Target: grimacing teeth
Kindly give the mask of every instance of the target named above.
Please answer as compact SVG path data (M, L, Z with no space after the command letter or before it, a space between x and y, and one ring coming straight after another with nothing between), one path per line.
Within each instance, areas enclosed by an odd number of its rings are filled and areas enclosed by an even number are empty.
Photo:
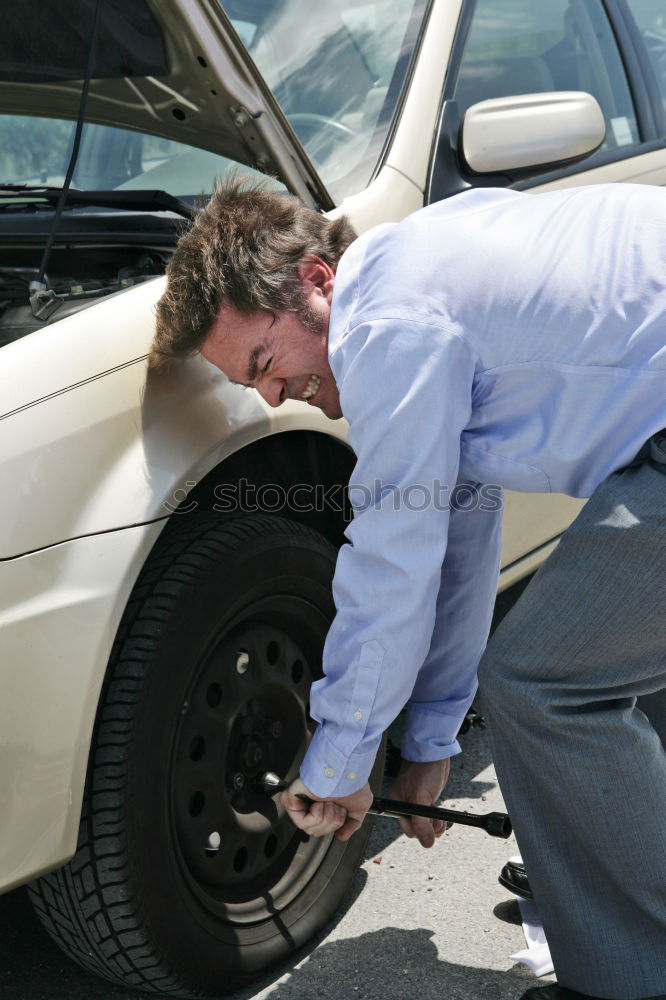
M317 391L319 387L321 379L319 375L315 374L312 374L309 379L308 383L301 397L302 400L307 400L313 396Z

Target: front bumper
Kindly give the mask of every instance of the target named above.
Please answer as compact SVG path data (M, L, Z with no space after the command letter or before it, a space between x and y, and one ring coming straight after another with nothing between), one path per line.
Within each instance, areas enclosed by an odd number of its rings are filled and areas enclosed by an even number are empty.
M0 562L0 812L3 827L0 839L0 891L6 891L65 862L75 851L90 742L101 687L115 634L134 582L165 522L161 521L70 541L17 558Z

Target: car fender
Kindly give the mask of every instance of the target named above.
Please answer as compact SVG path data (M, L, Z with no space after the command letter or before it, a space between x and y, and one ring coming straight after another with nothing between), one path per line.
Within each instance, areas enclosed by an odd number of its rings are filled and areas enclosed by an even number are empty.
M261 438L288 430L311 430L345 439L346 421L330 421L317 409L292 401L273 411L257 393L233 385L216 369L197 355L164 372L147 371L147 358L153 334L155 303L164 286L160 279L107 300L41 330L4 350L3 362L8 392L3 394L4 413L0 417L0 487L4 501L4 517L0 529L0 558L8 559L74 538L117 530L167 517L188 489L234 452Z

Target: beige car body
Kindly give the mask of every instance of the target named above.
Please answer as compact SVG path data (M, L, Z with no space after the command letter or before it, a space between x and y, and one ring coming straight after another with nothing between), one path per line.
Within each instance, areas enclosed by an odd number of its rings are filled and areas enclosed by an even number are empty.
M153 310L164 284L158 279L106 300L3 349L0 427L0 489L5 508L0 529L0 741L0 811L4 820L0 847L0 890L8 890L64 863L75 850L88 753L98 699L115 633L136 578L168 519L204 479L226 481L225 463L244 449L275 441L287 432L309 432L332 441L342 469L349 464L345 421L330 422L318 411L293 401L273 411L256 395L231 386L221 374L198 357L187 362L176 374L147 377L146 358L153 332ZM395 133L381 169L368 187L339 205L360 232L380 222L396 221L422 206L444 80L462 0L436 0ZM562 496L507 496L501 586L508 585L537 567L581 505ZM656 151L576 174L575 184L621 181L666 184L666 154ZM531 189L537 191L573 183L572 177Z

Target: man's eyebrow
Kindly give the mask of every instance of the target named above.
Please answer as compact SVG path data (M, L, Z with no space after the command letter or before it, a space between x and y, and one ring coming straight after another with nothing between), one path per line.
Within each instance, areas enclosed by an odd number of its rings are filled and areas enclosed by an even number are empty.
M255 380L257 375L258 359L262 352L266 349L266 345L262 343L252 350L248 361L247 374L247 383L240 382L230 379L231 384L247 388L253 388L251 383Z
M247 378L248 382L253 382L256 378L257 375L258 359L260 355L265 349L265 345L263 343L252 350L248 363L247 372Z

